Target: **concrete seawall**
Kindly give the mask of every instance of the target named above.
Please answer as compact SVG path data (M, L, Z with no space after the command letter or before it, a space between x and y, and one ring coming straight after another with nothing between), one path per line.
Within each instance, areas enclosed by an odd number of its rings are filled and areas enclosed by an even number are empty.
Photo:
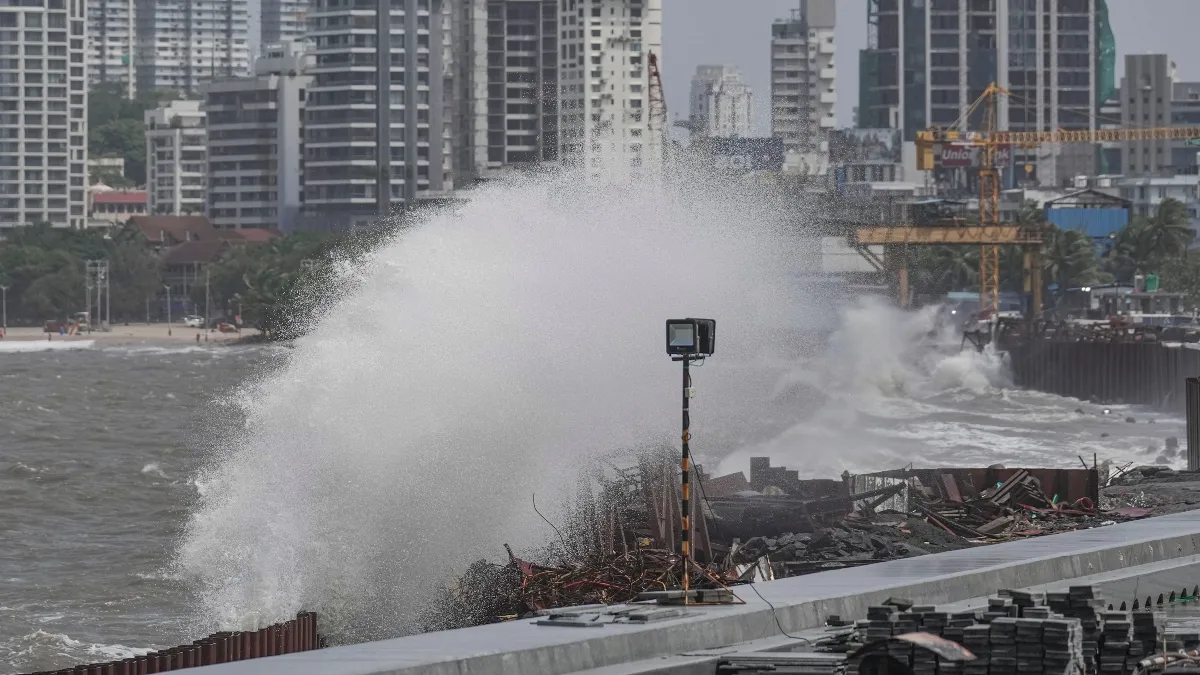
M780 636L780 626L789 633L820 626L830 614L856 618L865 616L867 607L899 595L923 604L954 603L985 596L1001 588L1023 588L1106 574L1119 579L1121 570L1148 565L1187 564L1188 577L1200 552L1200 512L1188 512L1123 524L757 584L761 598L749 587L736 588L746 605L692 608L688 616L646 625L615 624L586 628L538 626L527 620L327 649L308 653L209 667L213 675L279 672L340 675L460 675L469 673L558 675L655 659ZM1188 579L1174 577L1167 583L1184 587Z

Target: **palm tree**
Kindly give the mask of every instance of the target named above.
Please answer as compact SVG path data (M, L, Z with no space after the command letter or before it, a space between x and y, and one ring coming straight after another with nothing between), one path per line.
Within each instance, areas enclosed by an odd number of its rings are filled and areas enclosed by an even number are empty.
M1173 198L1166 198L1157 206L1152 217L1142 220L1141 226L1149 251L1160 259L1168 256L1184 253L1196 235L1190 226L1190 220L1187 209L1183 203Z
M938 295L951 291L966 290L978 287L978 248L969 246L939 247L922 248L916 254L914 263L910 267L913 273L912 284L919 292Z
M1057 283L1060 289L1096 284L1099 280L1095 245L1084 233L1073 230L1052 229L1047 232L1042 254L1044 283Z

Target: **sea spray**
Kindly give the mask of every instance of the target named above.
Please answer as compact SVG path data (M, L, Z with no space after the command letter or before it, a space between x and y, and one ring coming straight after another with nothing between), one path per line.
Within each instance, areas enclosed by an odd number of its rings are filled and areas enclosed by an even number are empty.
M963 348L960 328L934 305L913 311L900 310L875 296L842 305L837 326L819 357L802 359L785 367L774 390L775 399L765 407L788 406L790 413L780 413L781 423L769 433L744 445L721 460L719 472L747 471L751 456L769 456L808 477L832 477L847 471L873 471L929 461L947 464L980 463L979 453L965 452L955 459L933 451L943 448L921 442L921 437L936 438L923 425L915 438L906 437L903 428L945 411L946 397L998 397L1011 382L1003 357L990 348L980 352L969 346ZM965 422L960 437L969 437L973 431Z
M759 205L699 187L684 192L586 187L568 175L485 187L454 213L439 215L368 255L316 327L297 342L284 367L252 384L243 434L223 440L196 482L204 485L178 548L176 565L201 598L198 632L280 620L303 608L323 612L324 627L342 642L411 632L422 603L478 557L502 556L503 544L536 545L554 535L529 505L535 492L544 512L565 501L583 460L619 448L677 435L678 369L663 352L663 320L680 315L708 316L718 320L718 362L752 362L785 339L780 323L816 325L825 321L801 277L814 266L802 240L786 237ZM704 432L757 407L769 394L752 369L722 367L695 373L703 393L693 412L698 453L721 451Z

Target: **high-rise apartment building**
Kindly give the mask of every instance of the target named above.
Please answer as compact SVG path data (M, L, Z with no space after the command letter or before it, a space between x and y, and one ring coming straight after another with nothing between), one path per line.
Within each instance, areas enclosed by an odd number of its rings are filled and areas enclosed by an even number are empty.
M155 215L204 215L206 211L206 178L207 172L205 114L198 100L177 100L145 113L146 137L147 204L148 212Z
M982 2L955 0L868 0L868 48L860 54L859 128L902 128L905 140L912 140L919 129L955 124L992 81L1009 90L997 109L997 127L1017 131L1098 128L1098 109L1113 91L1115 47L1105 0L990 0ZM1097 150L1087 143L1034 149L1014 149L1015 163L1023 173L1045 184L1058 185L1078 174L1090 174L1095 170ZM966 121L966 130L978 128L983 118L979 114Z
M135 68L136 16L134 0L86 0L88 43L88 84L90 88L102 83L120 83L131 98L135 93Z
M85 226L87 145L86 20L84 0L24 0L19 3L0 3L0 228L47 222L60 227L81 227Z
M307 22L310 0L261 0L260 13L260 43L263 54L281 44L303 42L306 36Z
M1200 82L1183 82L1178 80L1175 63L1165 54L1125 55L1124 75L1119 88L1101 110L1102 128L1136 128L1182 126L1200 126ZM1196 171L1200 149L1183 140L1144 140L1124 143L1105 143L1106 164L1100 168L1105 173L1119 173L1129 176L1158 176Z
M800 8L788 19L773 22L771 32L771 135L783 139L786 151L804 153L827 153L829 148L829 133L837 126L834 114L836 75L834 31L836 20L835 0L800 0Z
M558 23L557 0L489 0L487 4L488 18L487 47L487 161L489 169L556 161L558 154L557 116L558 112Z
M135 56L136 84L138 90L169 89L188 94L197 94L201 83L211 79L248 75L250 62L248 0L135 0L137 46Z
M653 52L662 63L662 0L560 0L559 95L559 158L565 165L587 167L594 177L604 176L619 180L657 173L662 164L664 120L653 120L648 57Z
M212 81L204 85L204 109L207 132L207 183L208 217L214 227L293 230L300 218L303 199L303 110L310 78L306 73L306 57L299 42L265 48L265 55L255 60L253 76Z
M451 141L452 89L450 85L452 68L449 24L452 17L446 0L313 0L308 18L314 58L305 116L305 227L336 228L369 223L405 205L446 195L454 188Z
M700 65L691 81L689 127L694 137L749 137L751 133L751 90L744 80L741 72L737 67L718 65Z
M454 145L456 180L464 184L475 179L494 177L506 169L525 167L558 160L558 0L457 0L452 3L455 57L454 76Z

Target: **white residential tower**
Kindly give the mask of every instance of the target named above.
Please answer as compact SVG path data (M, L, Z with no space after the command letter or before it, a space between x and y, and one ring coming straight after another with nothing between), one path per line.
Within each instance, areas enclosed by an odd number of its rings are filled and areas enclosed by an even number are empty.
M710 65L700 65L691 81L689 126L694 137L749 137L751 133L751 111L752 101L751 90L744 81L741 71L734 66Z
M568 166L586 167L593 177L632 179L658 173L662 163L664 120L653 120L651 114L651 81L649 75L649 57L652 52L662 64L662 0L560 0L559 123L560 160Z
M147 208L151 215L204 215L206 204L206 177L207 171L205 118L200 101L179 100L145 113L146 134Z
M23 0L18 3L0 3L0 228L47 222L57 227L85 227L87 143L86 20L84 0Z

